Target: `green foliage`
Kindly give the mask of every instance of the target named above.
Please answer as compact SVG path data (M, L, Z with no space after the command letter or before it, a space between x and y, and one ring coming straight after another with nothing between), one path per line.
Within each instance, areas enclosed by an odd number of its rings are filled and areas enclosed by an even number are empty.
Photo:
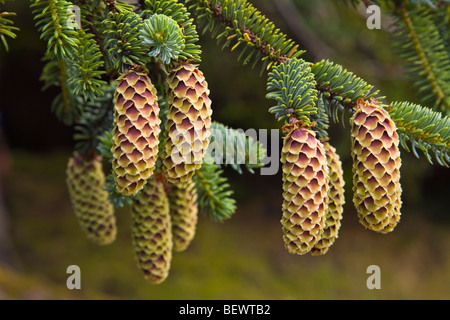
M395 43L395 47L398 51L399 57L403 60L409 76L422 103L434 107L434 109L450 113L450 53L448 50L448 25L445 24L445 15L435 13L439 12L426 7L419 6L409 9L405 7L401 7L392 13L396 16L395 23L396 29L394 33ZM439 17L444 21L439 21L440 28L436 24L435 17Z
M146 0L145 2L144 9L141 14L143 18L148 18L155 14L162 14L170 17L177 22L183 31L184 41L184 48L178 55L181 60L192 60L197 63L201 61L201 50L200 46L197 42L199 40L195 25L193 24L193 20L184 5L174 0Z
M103 21L105 25L105 47L111 61L113 69L121 73L125 72L129 67L137 65L144 66L149 60L147 48L145 48L139 38L140 32L143 26L143 21L136 13L125 11L123 12L109 13L108 18Z
M152 57L159 57L164 64L169 64L172 60L176 60L184 49L184 39L182 31L175 20L162 14L155 14L145 20L140 34L140 38L142 41L142 45L146 47L150 47L150 52L147 54Z
M197 170L194 176L199 196L198 203L199 207L199 211L207 215L214 220L222 222L230 218L235 213L236 207L236 200L230 196L234 193L231 190L226 178L222 176L223 170L211 160L202 164L200 170Z
M41 34L40 38L44 40L47 44L47 48L46 55L61 60L72 56L76 50L78 43L77 31L76 31L69 26L68 22L71 16L69 9L69 7L73 4L64 0L32 0L31 7L36 22L36 26Z
M254 173L254 169L263 166L262 160L266 157L266 151L262 144L251 136L246 134L242 131L230 128L218 122L212 122L211 129L212 140L209 146L207 153L211 155L214 159L214 163L220 165L230 165L233 169L242 174L241 164L243 164L250 173Z
M261 67L261 72L273 64L282 63L288 58L293 57L298 57L305 51L297 51L298 47L291 39L287 39L286 35L276 28L274 24L257 10L253 5L244 0L186 0L186 3L189 7L197 16L198 26L203 32L210 31L212 36L217 38L218 43L223 48L231 46L231 52L239 47L240 53L237 59L244 64L251 63L253 67L258 63L262 62Z
M93 38L94 36L88 33L83 34L80 34L78 47L76 53L69 62L68 82L73 86L74 93L78 95L81 93L85 100L93 100L97 97L103 95L102 86L107 83L100 78L105 72L102 68L104 64L99 47Z
M318 138L324 140L329 136L327 131L329 127L329 115L330 113L327 108L329 104L325 97L320 93L317 103L317 113L310 116L311 121L316 124L312 128L316 133Z
M316 63L311 66L311 71L315 76L317 83L317 89L328 99L337 101L345 105L354 105L358 99L362 99L366 100L377 95L379 91L373 91L373 86L368 84L362 79L356 76L339 65L327 60L323 60Z
M119 0L111 0L109 1L104 1L107 2L111 2L112 4L110 10L114 12L115 11L120 12L118 13L129 12L133 10L133 5Z
M15 31L17 31L20 29L14 26L13 25L13 21L6 18L17 15L13 12L0 12L0 39L6 51L9 51L9 48L6 37L13 39L17 38L16 37Z
M317 113L316 101L318 92L315 88L316 82L310 68L309 64L302 59L291 58L286 61L286 63L275 66L268 75L267 90L270 91L265 97L269 99L273 99L277 101L277 105L268 110L274 114L278 121L284 121L287 123L289 118L293 117L306 123L311 123L309 116Z
M72 88L71 84L68 83L67 78L67 68L65 60L52 60L48 57L44 57L43 61L48 61L43 68L40 78L44 83L42 90L45 90L53 86L59 87L61 91L53 100L51 106L52 111L60 121L67 125L72 125L80 115L81 110L77 108L79 104Z
M408 142L410 144L414 154L419 157L417 150L420 150L427 158L430 163L433 163L431 155L434 155L434 157L439 164L447 166L450 162L450 117L444 116L439 112L436 112L422 106L408 102L393 102L387 110L388 110L392 119L396 124L400 137L401 145L409 152Z
M284 64L292 57L298 57L302 52L297 52L298 45L289 40L254 8L244 0L187 0L186 2L196 14L199 25L204 32L210 31L213 37L217 38L219 43L223 43L222 49L233 44L232 51L238 47L242 48L238 61L247 54L244 64L252 59L256 62L263 61L263 68L269 69L272 64ZM341 66L328 60L323 60L311 65L310 69L315 79L315 88L319 94L321 111L305 108L306 113L299 112L303 121L316 121L316 133L325 138L328 125L323 109L335 122L339 122L339 115L344 115L347 110L351 112L358 99L366 100L373 97L380 101L385 97L378 97L378 92L369 84ZM287 120L295 109L288 105L300 106L299 111L303 104L302 99L309 100L313 95L303 85L311 87L313 79L303 81L286 75L283 83L281 71L278 76L272 71L269 76L268 86L269 90L276 90L276 93L270 93L267 97L276 99L279 104L270 109L279 120ZM446 154L442 149L440 142L413 136L414 130L426 130L426 126L412 130L416 124L416 119L405 117L403 122L399 124L400 131L405 130L401 135L407 140L411 141L414 150L422 144L420 148L428 156L428 150L436 155L439 164L445 164ZM433 57L433 61L442 61L439 65L442 71L440 73L445 88L443 92L448 90L449 62L447 50L447 58L437 59ZM425 37L431 38L428 49L434 51L433 39L437 39L434 33L428 34L426 29L418 29L418 33ZM400 2L381 1L377 3L393 10ZM427 3L434 8L434 4L429 1L413 1L408 5L417 6ZM448 14L445 14L447 25L440 28L440 33L448 36ZM425 74L422 69L415 68L413 72L418 79ZM424 82L419 83L423 91L430 92L430 87ZM448 93L438 102L446 101L449 97ZM427 80L432 80L433 76L428 73ZM359 1L346 1L356 5ZM416 58L412 63L419 64ZM424 108L426 113L432 110ZM249 48L254 50L248 54ZM239 46L244 42L246 46ZM436 89L435 84L431 91ZM424 19L419 15L418 19ZM437 49L441 48L440 44ZM439 51L436 56L440 55Z

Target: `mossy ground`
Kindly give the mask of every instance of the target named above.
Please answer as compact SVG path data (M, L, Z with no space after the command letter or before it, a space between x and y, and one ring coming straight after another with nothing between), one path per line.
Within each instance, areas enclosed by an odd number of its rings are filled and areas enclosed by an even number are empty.
M201 215L198 225L196 237L186 252L174 254L169 278L161 285L152 285L145 281L135 264L130 235L130 217L128 207L117 211L119 233L115 243L101 247L90 243L79 228L71 209L65 185L64 174L68 153L35 154L14 152L13 169L5 184L7 205L10 211L17 266L16 270L0 269L0 299L236 299L450 299L450 225L438 225L425 220L423 215L403 212L402 220L392 234L382 235L365 229L357 222L356 213L347 208L338 240L326 255L321 257L289 255L283 246L279 211L267 215L268 206L278 207L278 197L238 203L238 211L232 219L224 223L217 223ZM74 264L81 267L81 290L67 290L66 285L66 267ZM370 290L366 287L367 267L374 264L381 268L381 290Z

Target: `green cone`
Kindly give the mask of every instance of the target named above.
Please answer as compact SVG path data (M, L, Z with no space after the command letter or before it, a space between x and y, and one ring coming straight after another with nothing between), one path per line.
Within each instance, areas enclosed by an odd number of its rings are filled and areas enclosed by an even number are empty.
M75 152L69 160L66 171L66 181L73 209L82 229L90 240L100 245L109 244L115 240L117 231L113 205L108 199L108 192L104 190L105 184L105 178L100 157L89 159L82 156Z
M171 185L171 191L169 197L171 219L172 221L173 245L174 251L180 252L186 250L194 237L196 229L198 214L197 198L198 198L196 187L193 179L190 179L186 182L180 183L175 185Z
M172 237L171 224L168 199L164 189L164 182L157 176L149 179L146 185L135 199L133 204L132 213L132 237L136 260L139 267L148 281L155 284L161 283L167 278L170 267L172 255Z

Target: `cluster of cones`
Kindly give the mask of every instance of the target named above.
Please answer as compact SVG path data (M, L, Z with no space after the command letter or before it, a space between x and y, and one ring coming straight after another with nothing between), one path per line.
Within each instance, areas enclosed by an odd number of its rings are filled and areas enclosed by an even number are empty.
M287 249L290 253L320 255L325 254L336 240L341 223L344 203L344 183L342 165L335 148L326 141L320 141L316 136L315 132L299 122L293 122L283 128L285 132L281 157L283 168L283 191L282 220L283 238ZM351 126L353 169L353 202L357 211L360 223L367 228L376 232L385 233L392 231L400 220L401 197L399 140L394 123L387 112L374 100L367 101L359 100L351 120Z
M192 175L200 168L209 143L212 110L207 83L201 71L194 65L186 63L174 67L167 78L168 90L168 110L164 129L164 145L160 147L161 120L159 114L157 91L147 74L143 72L131 71L120 76L114 99L114 125L112 155L112 170L117 191L126 196L132 196L132 238L137 262L146 279L153 283L159 283L165 280L168 274L173 250L178 252L186 249L194 237L198 211L197 204L197 192ZM108 244L115 240L117 230L113 206L108 198L108 193L105 189L105 178L100 157L74 153L67 166L67 183L73 207L82 228L90 239L99 244ZM160 148L162 152L161 161L157 164Z
M115 95L115 105L112 166L116 189L124 195L133 196L132 217L132 238L138 265L148 280L153 283L161 283L168 275L173 251L184 251L194 237L198 214L196 190L193 175L200 167L209 142L211 119L211 104L208 87L203 75L196 66L189 64L180 64L171 71L167 79L169 91L169 106L164 129L164 145L160 146L159 136L161 132L157 92L150 79L145 73L132 71L120 76ZM344 182L341 159L329 142L318 139L314 131L297 120L282 128L285 134L281 156L283 179L282 229L285 245L290 253L320 255L325 254L337 239L341 223L344 204ZM353 201L358 213L359 221L367 228L383 234L392 231L400 220L401 201L399 140L394 123L387 112L374 100L367 101L359 100L352 117ZM67 183L74 210L82 228L90 239L99 244L107 244L113 242L117 234L113 207L104 188L105 181L101 157L75 154L69 159L67 170ZM158 167L157 162L160 149L162 155Z

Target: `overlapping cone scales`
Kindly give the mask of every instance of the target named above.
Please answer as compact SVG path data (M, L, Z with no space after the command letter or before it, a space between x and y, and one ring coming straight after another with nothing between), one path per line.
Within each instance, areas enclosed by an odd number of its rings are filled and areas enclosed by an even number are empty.
M126 195L134 195L143 187L147 180L153 173L158 153L159 136L160 130L159 108L157 102L156 90L147 75L143 73L131 72L121 76L115 94L114 132L112 154L113 152L113 171L117 189L120 192Z
M159 180L154 178L150 178L145 186L133 203L132 218L132 237L136 260L139 267L148 281L155 284L163 282L167 277L169 272L172 255L172 240L171 223L169 211L169 204L167 196L165 192L163 183Z
M401 196L400 173L401 159L398 145L399 141L395 124L391 119L388 113L374 101L366 102L359 99L356 112L351 119L352 131L353 183L353 201L358 213L359 220L365 227L378 232L385 233L392 231L400 219Z
M171 190L169 198L170 210L172 222L173 244L173 250L180 252L186 250L194 237L195 233L198 215L197 197L198 199L197 191L193 179L190 179L186 182L177 184L171 186Z
M324 230L320 239L311 251L311 255L322 255L326 253L338 237L338 232L341 226L341 222L343 215L343 207L345 202L344 191L344 184L345 184L343 176L342 164L338 154L336 152L335 148L326 141L324 144L329 172L328 204L328 208Z
M169 110L165 127L165 139L163 169L167 181L174 183L187 181L191 178L196 170L200 168L209 143L211 119L212 112L208 86L202 73L195 65L187 64L183 64L176 67L171 73L168 78L169 89Z
M310 251L321 237L325 224L325 217L327 210L328 172L327 161L323 145L315 136L314 132L308 129L299 127L293 130L285 136L281 156L283 175L283 202L282 207L283 215L281 220L285 245L289 253L305 254Z
M66 171L66 181L73 209L81 227L89 239L95 243L102 245L108 244L114 241L117 233L116 222L113 205L108 199L108 194L105 190L105 177L102 168L102 163L100 158L86 159L76 153L69 159Z

